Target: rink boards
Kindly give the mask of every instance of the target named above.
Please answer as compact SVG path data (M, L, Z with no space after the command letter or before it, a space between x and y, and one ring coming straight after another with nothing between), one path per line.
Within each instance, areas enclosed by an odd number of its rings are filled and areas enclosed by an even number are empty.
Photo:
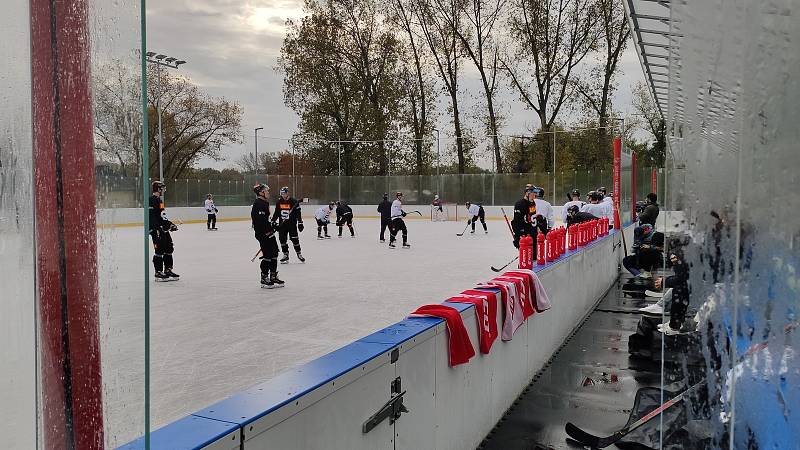
M458 303L445 303L460 310L476 354L468 363L451 368L448 364L446 327L443 320L434 318L406 319L260 384L158 429L151 434L151 448L163 449L194 448L226 449L460 449L476 447L554 353L591 310L595 303L614 284L622 254L619 233L613 233L536 270L554 305L549 311L534 314L516 332L512 341L496 340L489 354L483 356L478 349L478 333L473 305ZM407 410L394 422L387 418L365 433L364 423L390 401L393 390L404 393L402 403ZM126 449L145 448L141 438L122 447ZM418 304L437 303L436 299L420 299ZM632 227L627 227L625 236L631 239ZM498 313L498 330L503 315Z

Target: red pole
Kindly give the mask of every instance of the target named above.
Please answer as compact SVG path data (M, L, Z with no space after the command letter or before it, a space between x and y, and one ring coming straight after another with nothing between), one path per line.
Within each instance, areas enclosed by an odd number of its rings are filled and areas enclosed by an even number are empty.
M621 228L622 224L620 219L621 197L621 137L615 137L613 143L613 185L614 195L613 199L614 205L614 218L615 222L614 224L615 228Z
M631 221L636 222L636 207L635 207L637 200L637 164L636 155L634 151L631 154Z
M93 137L87 0L30 0L31 22L32 132L34 155L37 273L41 345L42 433L44 449L101 449L104 445L99 330Z
M657 193L657 169L653 167L651 175L651 192L653 193Z

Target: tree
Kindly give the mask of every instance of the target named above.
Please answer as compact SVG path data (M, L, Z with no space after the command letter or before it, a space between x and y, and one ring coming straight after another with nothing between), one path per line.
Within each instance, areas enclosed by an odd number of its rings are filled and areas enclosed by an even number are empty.
M164 177L168 179L180 178L202 157L207 157L217 161L222 161L221 145L239 142L242 110L238 104L222 98L210 98L187 78L174 76L166 70L160 70L152 64L148 69L148 122L150 162L149 173L152 178L158 178L158 120L159 108L161 116L163 148L162 152Z
M518 63L512 64L506 58L501 65L509 75L511 84L518 92L523 102L538 115L542 129L545 133L550 132L561 108L572 93L568 90L573 80L575 68L593 48L597 39L595 0L515 0L509 24L512 37L517 45L514 57ZM545 159L545 171L552 170L551 163ZM552 140L552 134L548 134L548 140Z
M419 175L423 174L425 168L430 166L426 163L424 153L430 148L430 144L425 140L432 132L433 116L435 103L434 86L430 79L424 57L424 40L417 34L421 32L413 20L416 14L414 10L417 6L414 0L395 0L393 4L394 8L392 19L393 24L400 29L405 37L405 43L401 60L401 88L403 92L403 102L406 106L401 114L406 117L405 123L411 127L414 137L415 161L415 173Z
M132 75L132 69L118 60L93 70L94 141L96 157L101 161L113 163L118 169L119 174L125 176L136 176L140 173L141 163L141 79Z
M459 63L462 56L462 49L455 28L461 26L459 2L465 0L417 0L415 11L417 19L432 55L438 73L450 100L450 108L455 135L455 148L458 166L458 173L465 173L467 160L464 144L458 97Z
M647 164L657 167L664 167L666 156L666 124L658 108L654 102L646 85L642 82L638 82L633 89L633 96L632 103L634 108L644 120L646 130L653 136L654 140L653 144L645 151L638 155L642 164Z
M342 170L345 175L373 173L386 174L388 170L387 135L398 120L402 90L399 66L400 43L384 24L377 0L332 0L322 4L314 0L307 0L304 8L309 14L298 23L289 22L289 31L282 47L278 67L284 74L284 97L286 104L301 116L300 134L317 137L296 142L307 156L318 161L323 173L338 173L338 156L330 148L341 149Z
M609 118L614 114L611 99L616 86L614 80L619 68L618 64L622 53L626 47L630 33L623 6L620 1L610 0L597 0L598 4L600 37L599 41L602 58L590 69L587 79L575 79L575 86L589 109L597 115L598 128L597 132L598 148L609 148L608 127Z
M456 33L465 51L479 72L484 92L487 116L486 130L492 139L493 150L496 161L496 172L503 172L503 167L498 135L499 131L499 119L495 111L495 95L497 87L499 50L498 45L493 37L493 30L507 2L506 0L472 0L457 3L461 9L460 13L467 19L469 27L462 29L458 23L451 23L452 30Z

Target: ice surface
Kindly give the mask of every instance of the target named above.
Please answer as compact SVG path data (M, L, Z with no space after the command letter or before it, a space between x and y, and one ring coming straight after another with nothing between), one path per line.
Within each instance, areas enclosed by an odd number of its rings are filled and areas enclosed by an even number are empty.
M350 238L345 226L343 238L336 238L336 227L328 227L333 239L318 241L312 220L300 237L306 264L299 263L292 249L290 265L279 265L280 276L287 284L283 289L261 290L258 260L249 262L258 249L249 222L219 222L220 231L206 231L205 224L185 224L173 236L175 243L175 271L181 275L181 281L166 283L151 282L151 416L154 429L201 408L398 321L422 304L438 303L478 282L491 278L490 265L503 265L517 254L505 222L488 221L489 235L476 223L476 234L458 237L466 222L430 222L426 220L407 220L411 249L390 249L377 241L380 227L378 219L355 220L357 238ZM104 354L104 377L128 378L140 372L143 333L118 321L141 320L140 300L130 301L141 295L141 262L142 229L119 228L101 232L100 247L106 261L101 266L102 301L119 303L102 305L103 329L131 333L127 350L116 348ZM138 404L139 398L124 399L125 392L105 392L119 402ZM107 416L108 421L125 421L124 413ZM107 429L124 429L124 424L108 423ZM127 340L122 336L113 336L115 342ZM142 383L133 376L131 383ZM116 282L103 283L105 277Z

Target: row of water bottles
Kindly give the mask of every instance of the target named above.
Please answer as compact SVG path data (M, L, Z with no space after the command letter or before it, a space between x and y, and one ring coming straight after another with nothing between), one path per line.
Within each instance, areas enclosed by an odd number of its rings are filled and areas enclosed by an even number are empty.
M608 235L610 227L608 218L599 218L577 224L573 224L566 227L558 227L550 230L546 235L542 233L538 234L536 241L535 264L542 265L554 261L562 256L568 251L574 251L589 244L599 238ZM533 237L524 235L520 240L519 247L519 269L532 269L534 264Z

